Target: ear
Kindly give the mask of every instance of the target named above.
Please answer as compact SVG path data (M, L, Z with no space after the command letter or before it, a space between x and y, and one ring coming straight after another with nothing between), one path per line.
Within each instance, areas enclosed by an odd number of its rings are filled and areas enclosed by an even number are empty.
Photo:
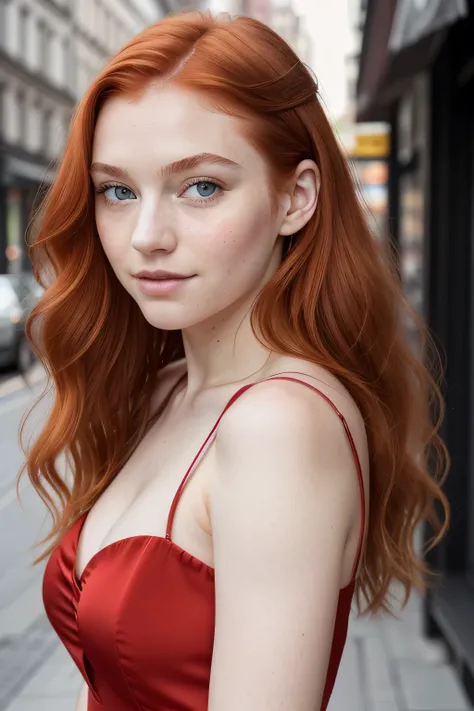
M315 162L309 159L307 159L299 163L290 184L290 191L286 194L287 200L287 209L279 229L279 234L285 236L293 235L305 226L314 214L317 204L320 186L320 175L319 170Z

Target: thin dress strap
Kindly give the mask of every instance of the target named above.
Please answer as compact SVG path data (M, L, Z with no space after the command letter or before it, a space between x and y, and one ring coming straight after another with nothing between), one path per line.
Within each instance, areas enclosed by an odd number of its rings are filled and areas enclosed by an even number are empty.
M243 387L236 392L228 402L192 461L181 483L176 492L169 512L166 533L166 538L171 541L171 534L174 515L184 488L197 462L211 440L217 429L223 416L232 405L239 397L256 383L252 383Z
M311 389L324 399L340 419L347 437L353 456L356 467L360 492L361 514L361 528L358 545L351 578L354 579L359 564L364 537L366 512L363 475L360 460L354 440L346 420L332 400L316 387L300 379L283 375L276 375L242 387L231 397L212 428L190 465L174 497L169 513L166 532L166 538L170 541L174 516L184 488L199 459L212 439L224 415L237 399L253 386L272 380L283 380L298 383ZM297 373L303 375L307 374Z

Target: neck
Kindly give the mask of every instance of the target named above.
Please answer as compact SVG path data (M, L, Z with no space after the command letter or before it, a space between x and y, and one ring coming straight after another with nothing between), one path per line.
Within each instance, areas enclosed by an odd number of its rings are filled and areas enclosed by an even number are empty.
M250 309L248 303L243 308L235 310L230 314L225 312L217 315L209 322L201 323L182 332L185 353L187 364L187 393L191 396L201 391L228 384L253 379L266 365L271 355L271 351L260 343L254 334L250 322Z

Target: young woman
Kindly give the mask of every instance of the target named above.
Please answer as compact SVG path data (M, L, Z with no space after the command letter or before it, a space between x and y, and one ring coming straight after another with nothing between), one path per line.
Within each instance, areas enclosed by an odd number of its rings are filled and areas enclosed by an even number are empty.
M234 20L189 13L167 18L136 37L110 61L79 104L57 179L44 204L40 231L31 252L35 270L47 288L28 329L54 386L54 403L48 421L29 452L26 467L34 486L52 510L54 522L43 557L52 552L43 581L46 613L87 683L77 709L116 711L310 711L327 706L343 650L353 593L371 612L387 607L390 581L422 587L425 569L413 550L413 532L420 521L435 521L433 501L446 502L436 479L428 474L426 458L442 463L442 447L430 419L429 398L438 391L407 343L400 323L406 306L377 243L368 231L346 165L318 99L316 81L283 40L265 26L244 16ZM59 455L65 454L70 473L59 472Z

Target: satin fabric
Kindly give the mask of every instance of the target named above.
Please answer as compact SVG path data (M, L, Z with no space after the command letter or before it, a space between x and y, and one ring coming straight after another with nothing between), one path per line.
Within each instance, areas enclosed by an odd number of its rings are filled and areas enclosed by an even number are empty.
M214 570L175 544L171 539L173 517L184 487L200 455L214 434L224 413L252 384L241 389L230 400L191 464L173 500L165 537L137 535L111 543L94 555L78 580L75 567L79 538L87 513L77 519L49 558L43 581L43 600L49 620L76 664L88 686L88 711L207 711L214 634L215 612ZM281 376L272 379L293 380L313 389L326 400L341 419L355 458L361 491L362 521L360 541L351 584L340 591L332 645L322 707L325 711L334 685L346 640L348 623L363 535L365 514L362 474L356 448L344 417L323 393L302 380Z

